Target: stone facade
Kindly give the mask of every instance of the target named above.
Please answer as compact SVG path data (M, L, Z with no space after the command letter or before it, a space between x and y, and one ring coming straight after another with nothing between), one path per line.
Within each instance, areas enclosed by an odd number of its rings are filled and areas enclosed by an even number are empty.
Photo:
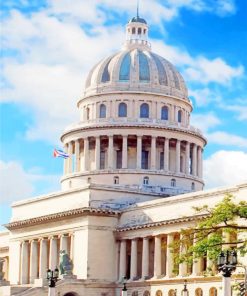
M207 257L198 259L190 266L185 263L176 264L170 244L179 238L181 229L191 225L202 216L195 216L192 207L206 205L213 206L223 198L226 193L231 193L239 200L246 199L247 183L228 188L203 191L202 160L206 140L200 131L190 125L190 115L192 107L183 78L169 62L153 53L147 39L148 27L145 21L138 17L131 20L126 29L126 41L122 51L98 63L90 72L87 79L85 92L78 102L80 121L68 127L61 136L64 149L69 156L64 162L64 171L61 180L62 191L17 202L12 205L12 219L5 227L9 230L0 234L0 257L4 259L3 269L5 281L10 281L11 285L0 288L0 295L47 295L46 270L55 268L59 263L59 250L65 250L73 262L73 273L75 277L68 278L61 276L56 287L56 295L65 296L69 293L79 296L90 295L112 296L120 295L123 277L127 277L128 296L157 296L181 294L185 278L188 282L189 295L221 295L222 288L221 277L218 273L205 277L205 272L211 264ZM235 278L241 277L241 270L237 270ZM176 252L185 252L182 248ZM242 258L245 265L246 258Z

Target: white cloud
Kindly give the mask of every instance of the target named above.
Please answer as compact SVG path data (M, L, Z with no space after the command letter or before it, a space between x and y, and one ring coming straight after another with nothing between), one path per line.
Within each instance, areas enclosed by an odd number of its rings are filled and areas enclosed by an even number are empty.
M189 96L194 98L197 106L202 107L200 106L205 106L211 103L211 102L220 101L221 99L217 94L207 87L199 89L189 89Z
M58 176L52 175L43 175L38 173L36 169L25 171L21 164L17 162L13 161L8 162L4 162L0 160L0 176L1 184L0 188L1 204L7 204L16 200L23 199L30 196L35 193L40 181L45 186L47 191L57 189L58 180Z
M229 146L233 146L241 148L247 148L247 139L246 137L242 137L232 134L222 131L215 131L217 132L209 133L206 136L208 140L211 144L216 144Z
M195 126L205 133L209 130L221 124L221 121L214 113L210 112L211 113L203 114L192 114L191 119L191 124Z
M227 151L221 150L211 155L208 159L204 160L204 177L206 188L212 188L222 186L237 184L242 182L247 181L247 153L239 151Z
M233 111L237 113L238 113L237 118L240 121L247 121L247 99L242 103L246 105L221 105L221 108L225 110L228 110Z

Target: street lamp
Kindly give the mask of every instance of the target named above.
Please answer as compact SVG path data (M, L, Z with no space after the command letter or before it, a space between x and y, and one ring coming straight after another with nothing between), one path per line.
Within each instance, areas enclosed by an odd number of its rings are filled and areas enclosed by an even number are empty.
M187 288L187 280L185 280L184 283L184 287L182 291L182 296L189 296L189 292Z
M221 252L218 257L217 267L219 272L222 272L223 278L223 295L226 296L231 295L231 287L230 280L232 272L236 270L237 262L237 253L235 250L231 251L227 250L226 252Z
M48 269L47 272L47 277L49 289L49 291L48 295L51 296L55 296L55 286L59 276L59 272L58 268L55 268L53 272L51 269Z
M123 277L123 286L121 296L127 296L127 290L126 286L127 282L127 278L125 277Z

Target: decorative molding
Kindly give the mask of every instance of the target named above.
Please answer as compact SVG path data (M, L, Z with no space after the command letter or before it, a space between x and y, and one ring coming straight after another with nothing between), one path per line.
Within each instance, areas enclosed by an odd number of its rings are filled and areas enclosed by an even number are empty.
M96 215L103 216L118 216L120 211L116 211L108 209L103 209L91 208L87 207L89 208L82 208L65 211L59 213L51 214L33 218L17 221L13 222L3 225L5 227L9 230L17 229L30 226L57 221L61 220L65 218L72 218L76 217L89 215L92 216Z

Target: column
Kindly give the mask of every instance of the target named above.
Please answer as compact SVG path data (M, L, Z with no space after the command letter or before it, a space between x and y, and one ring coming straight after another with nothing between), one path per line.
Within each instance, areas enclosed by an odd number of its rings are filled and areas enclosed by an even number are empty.
M185 171L186 175L189 175L190 171L190 166L189 168L190 160L190 144L188 141L186 144L185 160Z
M68 173L68 163L69 159L67 158L64 159L64 164L63 169L64 175ZM65 144L64 147L64 152L67 153L68 153L68 144Z
M195 258L193 257L192 273L193 277L194 276L200 275L201 269L201 258ZM196 235L194 235L193 244L197 243L196 242Z
M142 153L142 136L137 136L137 156L136 154L137 158L137 169L141 169Z
M199 146L198 145L197 158L198 162L197 167L197 176L200 178L202 178L202 148Z
M134 280L137 278L137 239L132 239L131 242L131 262L130 277L133 281Z
M98 136L96 137L95 138L95 169L98 170L100 169L100 137Z
M74 168L75 166L75 171L78 172L80 171L80 144L79 139L75 141L75 164Z
M113 146L114 145L113 142L113 136L108 136L108 167L109 169L113 169L113 155L114 151Z
M156 168L156 137L152 137L151 142L151 170L155 170Z
M89 169L89 164L88 166L89 162L89 140L88 138L84 138L84 171L90 170Z
M128 136L123 136L122 139L123 143L122 141L122 168L128 168Z
M161 275L161 237L159 236L155 236L155 241L154 258L154 276L155 278L159 278Z
M29 263L28 256L29 254L28 249L29 243L25 241L25 242L22 243L21 248L21 262L20 279L20 284L27 284L28 282L28 261Z
M34 280L38 278L38 241L36 240L32 240L30 245L30 281L28 282L33 283L34 283Z
M66 253L66 254L70 255L68 253L68 236L63 234L62 236L61 234L60 241L60 251L64 250Z
M181 147L181 141L179 140L177 140L176 145L176 173L180 173L180 149L181 151L180 145Z
M57 249L57 238L53 237L51 237L50 240L50 246L49 263L49 268L53 270L57 267L57 256L58 258Z
M39 265L39 278L44 279L46 278L46 274L48 267L47 265L48 261L48 240L44 238L43 237L40 241L40 248Z
M166 277L168 277L170 278L174 276L173 272L174 268L174 257L173 246L172 246L174 242L174 234L167 234L167 244L166 261Z
M73 147L72 142L69 142L68 145L68 152L69 156L68 161L68 169L67 173L71 174L73 171L73 161L72 163L73 159Z
M180 263L179 266L179 276L183 277L184 276L187 274L187 263L183 262L184 263ZM183 255L186 251L185 247L181 242L180 247L180 254ZM183 239L183 237L181 234L180 236L180 241L184 240Z
M165 138L164 147L164 169L165 171L169 171L169 138Z
M192 175L196 176L197 174L197 145L195 144L193 144L193 148L192 163Z
M70 238L70 246L69 251L70 249L70 255L69 253L70 258L72 261L73 263L74 261L74 234L72 233L69 234Z
M146 237L144 238L143 239L143 243L142 260L142 279L144 280L149 277L149 239L150 238Z
M127 276L126 275L126 240L121 240L120 245L120 253L119 270L119 281L122 281L123 277Z

